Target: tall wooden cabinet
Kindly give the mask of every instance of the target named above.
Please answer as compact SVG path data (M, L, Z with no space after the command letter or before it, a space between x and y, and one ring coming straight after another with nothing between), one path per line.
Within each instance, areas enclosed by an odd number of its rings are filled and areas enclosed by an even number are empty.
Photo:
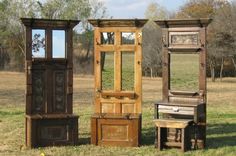
M186 20L169 20L155 21L162 29L162 49L163 53L162 64L162 76L163 80L162 95L163 96L162 101L155 103L155 119L154 121L156 126L156 146L160 150L165 147L180 147L184 151L193 148L204 148L206 140L206 98L207 94L206 79L206 73L207 43L206 41L207 27L211 20L209 19L190 19Z
M140 144L141 132L141 115L142 93L142 73L141 69L142 63L142 27L148 21L136 19L132 20L114 19L101 20L93 19L88 21L94 26L94 64L95 86L94 90L95 94L95 113L91 118L91 143L97 145L122 146L137 146Z
M31 148L43 146L62 145L76 145L78 138L78 116L73 115L73 107L72 103L73 93L73 64L72 60L73 54L73 44L72 40L73 32L73 27L79 23L79 21L65 20L34 19L26 18L22 18L21 20L25 26L26 32L25 52L26 52L25 62L26 80L26 118L25 116L26 124L26 145Z

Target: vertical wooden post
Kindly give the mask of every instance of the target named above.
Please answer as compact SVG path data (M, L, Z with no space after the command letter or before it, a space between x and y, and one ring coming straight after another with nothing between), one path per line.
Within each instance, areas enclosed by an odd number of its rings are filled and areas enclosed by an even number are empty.
M162 87L162 96L163 94L162 99L164 102L168 102L169 100L170 81L170 59L168 48L169 35L168 34L168 28L163 28L162 33L163 33L162 36L162 42L163 42L162 46L163 50L162 57L162 82L163 80Z

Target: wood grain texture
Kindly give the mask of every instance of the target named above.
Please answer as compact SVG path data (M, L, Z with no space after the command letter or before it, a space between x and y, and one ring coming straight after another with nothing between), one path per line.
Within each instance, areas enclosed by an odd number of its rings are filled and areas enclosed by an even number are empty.
M26 64L26 122L25 126L26 134L26 145L31 148L44 146L65 145L75 145L78 141L78 116L73 116L73 107L72 103L73 89L73 44L72 40L73 32L73 27L80 21L62 20L38 19L21 18L21 22L26 26L26 58L25 56ZM32 29L45 29L45 58L32 58ZM53 45L52 44L53 37L52 30L65 30L65 45L66 51L65 58L53 58L52 49Z
M178 144L183 152L191 148L190 135L194 135L198 137L194 139L197 144L195 147L200 149L205 148L206 134L206 95L207 91L206 84L206 60L207 56L206 45L206 30L208 25L211 21L211 19L180 19L178 20L163 20L155 21L162 29L162 33L163 37L162 42L163 53L162 58L163 62L162 69L163 84L162 91L163 95L162 101L155 104L155 114L156 120L154 120L157 128L158 138L158 149L161 150L163 144L174 147L176 146L174 141L166 142L165 138L161 138L160 133L162 133L162 128L180 128L182 132L182 140L181 144ZM178 53L185 54L194 53L199 55L199 76L198 80L199 84L198 90L196 92L188 91L181 91L171 90L170 78L170 74L171 70L170 67L171 61L170 57L172 53ZM159 119L161 114L158 113L162 113L163 119ZM194 122L195 126L191 125L190 122ZM190 131L189 128L194 129L194 131ZM168 134L172 134L169 131Z

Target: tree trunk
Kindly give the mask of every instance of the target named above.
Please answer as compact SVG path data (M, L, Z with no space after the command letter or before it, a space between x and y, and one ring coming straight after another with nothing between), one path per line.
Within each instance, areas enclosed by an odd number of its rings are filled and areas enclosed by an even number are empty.
M215 82L215 68L212 61L210 63L211 77L212 82Z
M91 40L88 40L87 50L86 55L86 61L88 59L91 46Z
M150 71L151 76L150 74L151 78L153 78L153 70L151 66Z
M224 61L224 57L222 57L221 65L220 76L220 80L222 83L222 77L223 71Z
M233 75L236 75L236 65L233 57L231 58L235 69L235 74Z

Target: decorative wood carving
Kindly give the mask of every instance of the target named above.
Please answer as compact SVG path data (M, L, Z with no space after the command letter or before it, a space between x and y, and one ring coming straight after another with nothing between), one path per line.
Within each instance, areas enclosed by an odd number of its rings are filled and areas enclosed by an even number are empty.
M162 28L163 40L163 66L162 75L163 83L162 92L163 96L162 101L155 104L155 119L154 121L156 125L156 147L160 150L164 147L181 147L183 152L192 148L204 148L206 139L206 94L207 92L206 85L206 27L212 21L209 19L190 19L188 20L169 20L155 21ZM171 89L171 55L175 54L185 54L194 53L199 55L199 61L197 62L199 65L198 89L195 91L190 90L188 91L178 91ZM169 139L173 134L180 137L173 139ZM181 131L176 131L174 130L181 129Z
M72 65L73 67L72 50L73 45L72 38L72 29L80 21L66 20L35 19L22 18L22 21L26 28L26 81L27 85L26 92L26 145L31 148L43 146L62 145L76 145L78 138L78 116L72 114L73 112L72 106L73 82L73 72ZM62 33L62 43L55 43L54 33ZM56 48L59 46L54 44L63 44L65 49Z

